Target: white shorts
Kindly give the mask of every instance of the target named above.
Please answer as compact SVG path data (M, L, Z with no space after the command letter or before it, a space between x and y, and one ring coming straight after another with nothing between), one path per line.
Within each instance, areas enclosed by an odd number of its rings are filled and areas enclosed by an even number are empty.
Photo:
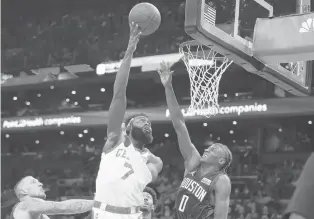
M93 208L92 211L92 219L142 219L142 213L130 214L118 214L105 211L102 210L97 208Z

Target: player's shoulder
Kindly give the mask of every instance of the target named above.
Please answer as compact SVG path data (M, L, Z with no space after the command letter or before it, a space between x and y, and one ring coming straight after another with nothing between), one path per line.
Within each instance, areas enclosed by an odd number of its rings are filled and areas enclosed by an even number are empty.
M27 210L27 209L30 205L34 205L44 203L45 201L45 200L37 198L31 197L29 198L24 200L19 203L19 207L20 209L24 209Z
M30 198L23 200L16 204L16 205L13 210L14 211L13 214L17 212L29 212L30 209L35 206L39 204L44 202L44 200L36 198L34 198L30 197Z
M218 175L217 178L217 182L226 183L230 183L231 182L229 177L226 173L222 173Z
M215 184L215 188L217 189L224 188L222 189L231 188L231 181L228 175L226 174L221 174L217 176L217 179Z

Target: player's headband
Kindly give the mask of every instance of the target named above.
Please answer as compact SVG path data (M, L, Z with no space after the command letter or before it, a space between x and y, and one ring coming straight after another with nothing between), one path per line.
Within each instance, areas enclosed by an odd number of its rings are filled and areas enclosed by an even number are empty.
M126 126L126 130L125 131L128 136L131 130L132 124L134 120L134 118L132 118Z

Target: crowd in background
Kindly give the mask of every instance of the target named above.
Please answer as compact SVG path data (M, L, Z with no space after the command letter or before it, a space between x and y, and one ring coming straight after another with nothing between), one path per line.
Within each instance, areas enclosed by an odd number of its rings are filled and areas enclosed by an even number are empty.
M42 181L47 192L48 199L57 200L64 200L68 198L92 198L94 193L94 185L100 159L101 149L102 145L88 144L83 144L79 145L73 142L66 145L58 145L53 148L49 146L43 148L36 152L8 154L2 153L2 162L6 163L5 168L5 172L2 171L2 212L6 213L1 217L7 219L11 209L16 200L12 191L14 184L22 175L32 175ZM229 174L232 180L232 189L229 219L275 219L280 218L286 205L294 190L294 186L302 169L304 161L301 159L283 160L276 164L255 164L256 155L252 154L240 153L234 152L235 160L229 170ZM183 175L183 162L176 142L168 140L163 142L157 143L149 149L162 158L164 162L164 167L157 181L150 185L157 190L159 201L156 211L156 218L165 219L170 219L174 218L174 203L176 195L176 190L180 185ZM57 216L51 218L61 219L65 218L69 219L84 218L86 214L73 216Z
M122 58L128 41L128 11L138 2L126 0L96 2L87 6L80 1L68 5L64 4L60 7L60 2L53 6L48 2L44 1L40 2L32 1L24 8L17 4L10 10L4 11L1 30L2 46L2 72L10 72L55 66L62 66L74 64L89 64L94 66L101 62L115 61ZM94 185L100 159L101 145L87 144L74 143L51 145L44 148L27 148L20 144L8 149L2 144L2 185L1 190L2 218L8 219L12 207L17 200L12 191L14 185L23 175L32 175L44 183L48 198L52 200L62 200L73 197L92 197L94 193ZM300 159L283 159L279 164L268 164L253 162L259 155L234 152L234 156L243 158L235 161L229 171L233 185L228 219L279 219L288 200L293 192L295 184L301 171L304 160ZM183 29L184 15L184 0L160 1L150 1L161 11L162 23L157 32L150 36L143 37L135 53L134 57L172 53L177 52L179 44L189 39ZM164 168L157 181L150 186L155 188L159 196L159 202L156 212L156 218L163 219L173 219L176 190L180 184L183 174L183 163L176 141L164 141L153 146L151 150L162 158L164 162ZM49 95L45 97L53 106L47 108L72 108L76 106L63 100L62 104L56 104ZM18 116L37 115L36 112L18 106L19 110L8 116ZM50 217L58 219L73 219L84 218L85 215ZM292 151L291 147L288 146L275 151ZM219 18L221 23L229 19L223 20ZM220 17L224 13L217 13ZM227 9L230 15L232 10Z
M90 11L80 4L68 10L66 9L51 12L44 9L39 12L35 9L31 9L33 14L21 14L9 20L4 19L2 27L2 49L4 52L2 56L3 69L9 71L41 68L42 67L61 66L75 64L97 64L101 62L115 61L122 58L128 41L129 30L128 23L128 12L136 3L136 1L122 1L123 6L113 4L120 4L120 1L114 2L109 2L103 1L97 5L90 4ZM179 44L185 41L187 36L184 32L183 24L184 20L184 2L179 0L170 2L156 1L152 2L159 8L162 18L162 22L157 32L150 36L143 37L134 55L136 57L142 56L164 54L177 52Z

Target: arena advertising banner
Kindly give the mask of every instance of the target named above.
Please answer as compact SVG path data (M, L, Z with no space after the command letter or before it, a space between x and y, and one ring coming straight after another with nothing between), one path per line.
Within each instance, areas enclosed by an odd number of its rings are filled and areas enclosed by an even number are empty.
M246 101L225 103L221 103L216 115L210 118L210 120L246 118L255 118L279 116L314 115L314 97L285 98L271 99L253 101ZM108 118L108 111L101 111L97 112L88 112L57 115L47 116L25 117L4 118L1 123L3 131L20 131L30 129L40 129L51 128L55 129L69 127L84 127L106 125ZM143 112L146 113L153 122L157 122L170 121L170 117L169 110L165 107L151 108L137 109L127 110L126 114L130 114ZM182 106L182 112L187 121L192 120L208 120L204 117L202 112L198 112L192 113L188 112L188 106Z

